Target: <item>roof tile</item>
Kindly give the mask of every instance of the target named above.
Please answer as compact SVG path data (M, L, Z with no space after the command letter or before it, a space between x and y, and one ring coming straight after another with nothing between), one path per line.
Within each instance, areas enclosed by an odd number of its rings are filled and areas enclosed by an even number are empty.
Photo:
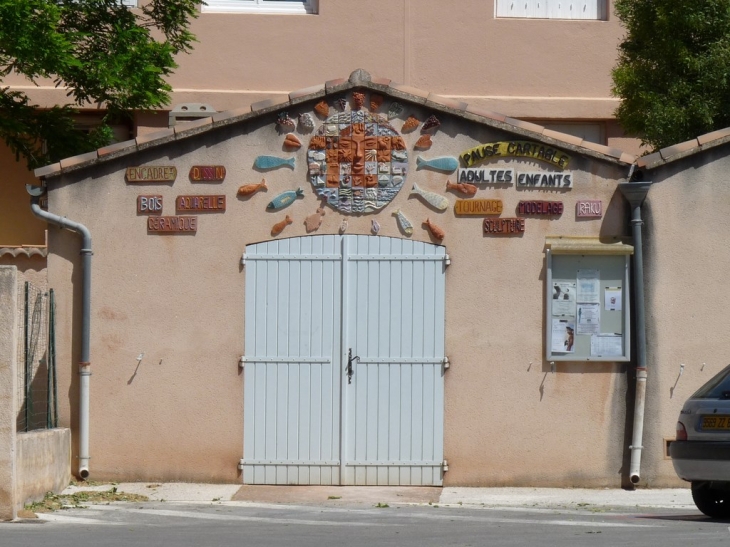
M696 138L690 140L667 147L660 150L659 152L662 158L666 160L671 157L680 153L688 151L693 149L699 147L699 143Z
M155 141L166 141L174 139L174 130L171 128L167 128L162 130L144 134L143 135L139 135L135 138L138 147L144 145L146 146Z
M60 162L61 169L64 170L69 168L78 166L98 159L98 154L96 150L80 155L73 156L69 158L62 159Z
M305 97L309 98L313 98L312 95L317 96L323 96L325 93L325 86L326 85L322 84L317 85L299 89L289 93L289 100L293 102L297 99L300 99Z
M371 82L373 84L377 86L381 86L386 87L390 85L392 81L392 80L388 78L378 77L373 76Z
M658 152L656 152L651 154L639 157L637 160L637 166L641 168L645 168L649 165L653 164L662 160L661 154Z
M189 136L208 130L212 125L213 122L212 117L208 117L188 122L182 122L177 124L173 127L176 137Z
M623 153L620 159L620 161L621 161L628 164L632 164L636 161L637 157L634 155L627 153Z
M542 134L544 130L544 127L533 123L509 117L505 117L505 123L507 123L520 128L540 134Z
M723 138L730 137L730 128L725 128L705 134L698 137L697 138L699 145L703 145L709 142Z
M545 128L543 132L543 135L550 138L573 145L577 146L581 146L583 142L583 138L563 133L549 129Z
M325 82L325 93L332 93L346 89L351 85L348 79L344 78L338 78L340 79L335 79Z
M505 116L495 112L484 109L478 106L471 105L467 105L466 112L501 122L505 122L506 118Z
M280 97L274 97L253 103L250 108L251 112L258 112L269 109L289 104L289 96L284 97L278 96Z
M214 114L212 118L214 125L222 122L229 121L229 120L247 115L251 115L251 111L250 107L243 107L239 108L228 110Z
M392 82L389 86L389 92L397 96L416 102L424 103L429 96L429 92L413 87Z
M431 93L427 96L426 105L427 106L431 103L438 106L445 107L455 112L452 113L463 113L467 107L467 103L456 100Z
M39 178L41 177L57 175L61 173L61 166L60 161L56 163L51 164L35 169L34 171L34 175Z
M97 152L99 157L111 156L117 154L121 152L130 151L136 150L137 146L136 140L132 139L125 141L111 144L107 146L98 149Z

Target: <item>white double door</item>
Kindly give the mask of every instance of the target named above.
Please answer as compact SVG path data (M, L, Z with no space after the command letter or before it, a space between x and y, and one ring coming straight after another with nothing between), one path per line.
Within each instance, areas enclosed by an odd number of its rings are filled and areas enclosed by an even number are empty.
M278 240L247 246L245 257L244 445L241 466L245 484L442 485L443 441L445 247L395 238L347 235L327 235Z

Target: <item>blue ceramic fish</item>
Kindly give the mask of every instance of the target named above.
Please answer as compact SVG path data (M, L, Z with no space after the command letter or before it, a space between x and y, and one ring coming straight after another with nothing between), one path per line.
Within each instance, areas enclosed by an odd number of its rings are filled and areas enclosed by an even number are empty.
M446 172L454 172L458 167L458 160L453 157L441 157L428 160L423 159L421 156L417 156L417 169L424 167Z
M272 210L278 210L284 208L294 202L297 197L303 197L304 193L302 188L298 188L296 191L292 190L287 191L282 193L277 196L267 205L267 209Z
M293 157L289 159L282 158L274 156L263 155L259 156L255 159L254 166L259 169L272 169L280 167L285 165L291 167L293 170L295 166L295 158Z

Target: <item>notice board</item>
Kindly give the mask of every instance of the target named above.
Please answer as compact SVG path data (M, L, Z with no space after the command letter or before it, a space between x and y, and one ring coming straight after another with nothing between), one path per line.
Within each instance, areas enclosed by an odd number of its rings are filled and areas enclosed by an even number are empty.
M626 245L606 247L596 241L587 246L583 240L583 245L561 245L551 246L547 248L546 303L546 360L551 361L630 361L630 300L629 274L631 246ZM611 253L610 250L622 252Z

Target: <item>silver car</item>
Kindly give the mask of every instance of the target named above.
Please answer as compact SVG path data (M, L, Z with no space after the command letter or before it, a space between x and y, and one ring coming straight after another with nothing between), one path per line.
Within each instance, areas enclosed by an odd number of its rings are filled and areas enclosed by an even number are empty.
M677 425L676 440L670 444L670 452L675 470L679 477L690 482L694 502L700 511L713 518L730 518L730 364L704 385L686 401L681 411Z

